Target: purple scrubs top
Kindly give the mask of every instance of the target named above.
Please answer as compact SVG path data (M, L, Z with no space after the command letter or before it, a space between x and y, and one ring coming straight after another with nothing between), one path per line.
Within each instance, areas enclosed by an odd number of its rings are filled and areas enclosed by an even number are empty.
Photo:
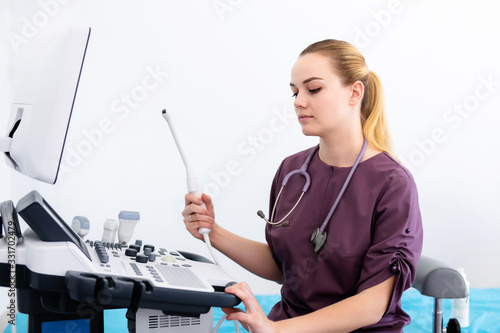
M266 238L276 262L285 277L281 291L282 299L272 309L268 316L272 321L304 315L352 296L378 284L395 275L395 284L393 294L387 311L379 323L358 330L364 332L401 332L403 327L411 322L409 316L402 310L400 299L403 291L411 287L415 279L417 263L421 254L423 233L416 186L408 170L386 153L380 153L359 164L339 204L326 229L328 236L325 246L318 254L314 253L314 245L310 240L313 230L322 224L333 204L349 172L352 167L332 167L321 161L316 151L307 170L311 177L311 185L299 204L287 219L291 225L287 227L266 226ZM289 180L282 193L277 206L274 221L279 221L289 212L299 197L305 182L305 177L295 175ZM274 204L284 178L289 172L300 168L306 159L309 149L286 158L278 169L271 190L270 211Z

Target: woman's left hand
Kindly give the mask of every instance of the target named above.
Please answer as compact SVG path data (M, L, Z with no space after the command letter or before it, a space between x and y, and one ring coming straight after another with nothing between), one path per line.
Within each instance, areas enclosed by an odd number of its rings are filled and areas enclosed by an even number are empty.
M274 322L268 319L247 283L243 282L226 288L225 291L233 294L242 300L246 310L245 312L237 308L221 308L228 315L226 320L238 320L248 332L250 327L252 333L270 333L275 332L274 326Z

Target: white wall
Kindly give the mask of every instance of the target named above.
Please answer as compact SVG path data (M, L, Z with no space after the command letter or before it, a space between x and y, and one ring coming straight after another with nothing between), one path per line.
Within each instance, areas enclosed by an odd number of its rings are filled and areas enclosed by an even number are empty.
M425 230L424 253L465 268L473 287L500 287L499 245L500 223L497 207L500 202L500 159L497 146L500 98L500 49L497 36L500 26L497 16L500 6L497 1L284 1L207 0L203 1L122 1L43 0L30 2L3 1L1 5L2 23L0 57L1 116L0 127L6 127L10 100L5 60L15 56L15 49L6 36L25 34L28 23L40 25L33 34L43 34L58 27L75 23L92 27L92 34L64 157L68 170L54 186L37 183L1 165L0 200L18 200L32 189L37 189L67 222L77 215L85 215L92 221L90 239L100 239L104 219L117 217L119 210L138 210L142 219L134 237L159 245L208 254L203 243L194 240L184 229L180 213L186 191L183 166L167 126L161 116L161 110L166 107L173 111L186 150L202 181L214 194L218 222L225 227L253 239L264 241L264 223L255 213L259 208L267 212L270 183L279 163L287 155L314 144L316 139L303 137L293 114L291 93L288 86L290 70L299 52L310 43L326 38L344 39L356 45L365 55L369 68L380 75L385 85L389 120L397 154L412 171L418 185ZM254 277L224 258L222 263L237 281L247 280L258 295L277 292L277 285ZM142 96L144 79L155 87ZM111 128L98 128L106 120ZM125 99L132 94L130 107ZM225 176L228 167L233 174Z

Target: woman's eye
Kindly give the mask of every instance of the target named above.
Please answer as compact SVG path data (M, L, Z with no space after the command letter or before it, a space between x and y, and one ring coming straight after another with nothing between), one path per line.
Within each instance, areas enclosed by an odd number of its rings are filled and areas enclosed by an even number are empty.
M319 88L314 89L310 89L307 91L311 94L315 94L318 93L321 89L321 87ZM293 98L297 98L299 92L298 91L296 92L292 92L293 94L292 96Z

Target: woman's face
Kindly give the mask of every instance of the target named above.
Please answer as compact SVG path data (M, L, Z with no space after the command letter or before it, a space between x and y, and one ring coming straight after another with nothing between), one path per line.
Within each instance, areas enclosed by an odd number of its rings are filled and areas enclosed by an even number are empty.
M359 120L359 111L356 116L355 114L351 98L353 94L352 86L344 86L339 76L334 73L332 65L328 58L320 54L310 53L299 57L292 69L290 86L295 99L294 104L295 110L302 128L303 134L324 137L342 131L347 127L351 126L352 122L357 115Z

